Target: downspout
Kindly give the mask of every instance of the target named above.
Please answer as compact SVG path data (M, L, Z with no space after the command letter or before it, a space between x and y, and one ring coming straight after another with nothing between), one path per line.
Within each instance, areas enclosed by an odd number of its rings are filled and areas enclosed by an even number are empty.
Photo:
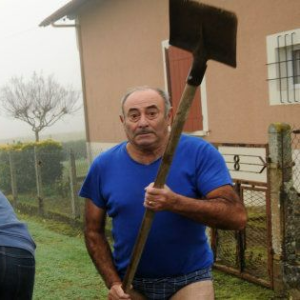
M86 136L86 143L88 159L88 162L91 163L93 158L91 149L91 145L89 125L88 121L87 104L85 77L83 58L83 50L81 34L81 27L79 24L78 19L76 19L75 24L69 25L65 25L61 24L61 25L56 24L53 21L50 25L56 28L66 28L75 27L76 31L77 46L79 50L80 69L81 73L82 92L84 109L85 132Z

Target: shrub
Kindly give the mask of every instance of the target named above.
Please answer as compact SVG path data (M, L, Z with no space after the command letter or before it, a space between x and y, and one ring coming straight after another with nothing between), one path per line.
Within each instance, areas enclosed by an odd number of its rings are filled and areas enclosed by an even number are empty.
M76 159L86 159L87 157L86 140L76 140L78 141L74 141L62 142L62 146L64 155L64 159L67 160L69 159L69 155L71 150L73 151L75 158Z
M52 140L48 140L35 143L19 143L2 147L0 147L0 185L2 190L7 193L12 189L10 188L11 182L9 159L9 151L15 164L17 185L19 192L28 192L36 190L36 173L34 159L34 148L36 145L38 159L41 169L42 181L43 185L54 185L56 181L61 179L63 171L63 166L62 162L63 158L62 148L61 144Z

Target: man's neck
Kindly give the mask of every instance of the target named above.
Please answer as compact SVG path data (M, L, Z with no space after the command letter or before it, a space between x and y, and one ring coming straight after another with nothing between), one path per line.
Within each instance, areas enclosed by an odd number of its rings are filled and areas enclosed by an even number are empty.
M128 142L126 147L129 155L132 159L142 164L148 165L160 158L164 153L167 143L167 139L166 142L162 143L163 144L158 147L152 148L144 147L146 148L137 147L129 142Z

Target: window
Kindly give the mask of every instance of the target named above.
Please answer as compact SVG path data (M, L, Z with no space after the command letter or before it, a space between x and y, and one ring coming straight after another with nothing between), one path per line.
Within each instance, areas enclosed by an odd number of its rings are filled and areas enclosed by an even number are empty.
M271 105L276 105L295 104L300 103L300 29L284 32L273 35L267 37L268 78L269 88L269 100Z
M293 76L294 84L300 84L300 48L299 50L295 50L292 52L293 70Z

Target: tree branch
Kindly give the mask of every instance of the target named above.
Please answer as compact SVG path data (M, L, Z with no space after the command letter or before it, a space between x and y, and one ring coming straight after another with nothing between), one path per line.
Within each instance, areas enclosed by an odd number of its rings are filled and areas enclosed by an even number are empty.
M13 77L8 84L1 88L0 93L0 100L7 115L14 118L25 122L30 125L32 129L38 136L40 131L46 127L50 127L65 116L77 112L82 106L80 102L80 92L69 88L64 87L54 80L53 76L49 76L45 79L42 74L38 74L34 72L30 79L26 82L24 82L22 77Z

